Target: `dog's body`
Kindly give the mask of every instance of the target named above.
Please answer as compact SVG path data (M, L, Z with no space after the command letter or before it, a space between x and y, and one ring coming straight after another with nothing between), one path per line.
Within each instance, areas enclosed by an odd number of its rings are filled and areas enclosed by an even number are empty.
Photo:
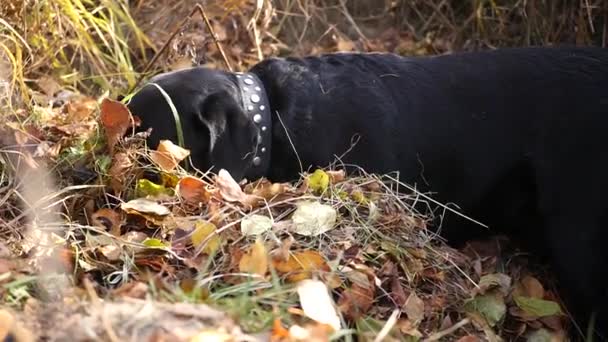
M596 326L606 333L606 287L601 278L608 256L605 246L608 236L603 225L608 216L608 203L603 199L608 187L608 153L605 142L608 129L608 48L525 48L418 58L402 57L390 54L337 54L303 58L267 59L249 70L259 78L267 94L272 117L270 159L262 174L275 181L289 180L297 177L301 167L326 166L340 157L340 162L361 166L366 172L384 173L399 171L401 180L424 192L431 191L440 202L457 204L464 214L489 225L493 232L524 233L534 248L548 256L561 280L564 292L584 325L591 310L600 310ZM153 80L170 95L181 117L186 147L191 148L193 161L200 169L225 168L239 180L250 170L259 129L245 114L234 73L195 68L157 76ZM155 87L145 86L129 103L131 111L142 119L143 128L152 127L152 148L162 138L176 141L176 128L168 105ZM477 237L482 227L453 215L444 221L442 234L450 241Z

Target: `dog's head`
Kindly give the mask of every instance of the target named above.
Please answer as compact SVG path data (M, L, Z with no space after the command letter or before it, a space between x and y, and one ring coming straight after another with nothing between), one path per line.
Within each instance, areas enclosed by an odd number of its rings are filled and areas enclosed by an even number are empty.
M176 110L181 122L185 148L190 149L193 165L202 171L212 170L216 172L223 168L229 171L235 179L240 180L252 165L259 142L260 129L252 119L252 115L244 108L242 94L236 74L199 67L156 75L127 102L129 110L141 119L141 130L152 129L148 142L150 148L155 149L160 140L167 139L177 144L178 143L176 122L167 95Z

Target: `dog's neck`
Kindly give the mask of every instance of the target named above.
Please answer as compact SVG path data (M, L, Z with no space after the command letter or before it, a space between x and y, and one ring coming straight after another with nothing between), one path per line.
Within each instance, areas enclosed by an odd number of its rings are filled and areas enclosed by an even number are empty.
M263 84L255 74L249 72L245 73L236 73L237 86L240 92L244 111L248 117L258 129L256 144L253 148L253 157L252 162L244 174L247 179L251 181L267 175L269 171L270 167L272 140L272 124L270 104Z

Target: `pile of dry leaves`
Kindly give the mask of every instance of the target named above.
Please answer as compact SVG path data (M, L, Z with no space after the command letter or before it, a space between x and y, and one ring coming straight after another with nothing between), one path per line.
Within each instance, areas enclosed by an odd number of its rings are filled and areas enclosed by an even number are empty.
M75 95L54 107L38 108L45 124L27 123L25 112L5 128L0 239L0 299L6 308L0 328L0 339L8 334L44 337L54 341L62 338L116 340L221 340L326 341L332 336L356 337L360 340L430 341L441 340L478 341L518 337L543 341L562 340L567 319L555 298L530 271L517 262L503 264L498 253L465 253L448 248L426 228L430 218L412 210L413 202L426 200L425 195L408 191L407 186L391 176L349 175L340 170L315 170L294 183L272 183L265 179L238 184L225 169L213 175L186 167L190 152L167 140L151 151L144 146L142 137L127 134L139 122L122 103L105 98L100 101Z

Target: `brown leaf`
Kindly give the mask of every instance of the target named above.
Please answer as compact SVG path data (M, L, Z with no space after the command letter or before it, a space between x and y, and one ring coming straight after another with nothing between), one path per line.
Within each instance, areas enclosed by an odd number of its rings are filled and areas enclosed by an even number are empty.
M315 271L329 271L330 269L325 260L318 252L310 250L303 251L291 254L287 262L273 257L272 265L281 274L288 274L287 279L288 282L296 282L305 279L309 279Z
M240 272L247 273L257 274L261 276L265 275L268 269L268 255L265 247L263 243L258 239L248 252L243 255L239 263L239 268Z
M542 285L539 280L532 276L527 275L522 278L518 283L515 288L513 292L513 296L520 296L536 298L541 299L545 297L545 291Z
M113 154L115 146L125 134L134 121L132 116L127 107L123 103L108 98L104 98L101 104L100 120L103 127L105 129L106 137L111 154Z
M391 291L390 295L393 300L400 307L406 304L407 300L407 296L398 277L392 277L391 282Z
M122 250L119 246L115 245L111 244L113 245L108 245L99 247L98 250L107 260L111 261L115 261L119 260L122 254Z
M97 108L97 100L90 98L84 98L68 102L65 106L65 109L68 115L68 122L77 123L90 119Z
M424 317L425 306L424 301L417 296L415 292L411 292L410 295L406 301L404 310L407 315L408 319L412 321L416 326L420 323Z
M135 298L140 299L144 299L149 290L149 286L145 283L138 281L133 281L125 284L113 291L115 296Z
M345 177L346 179L346 174L344 170L329 170L331 171L326 171L326 174L329 176L330 180L331 183L334 184L344 181Z
M161 170L165 172L170 172L174 170L179 164L179 163L185 159L190 155L190 151L179 146L175 144L169 140L161 140L156 150L150 152L150 157L154 163L158 165Z
M176 187L176 191L182 199L189 203L197 205L201 203L208 203L210 200L213 194L209 184L201 179L191 176L187 176L180 179Z
M91 217L93 225L98 227L103 228L108 231L115 236L120 236L121 230L121 221L122 219L120 213L114 210L106 208L102 208L95 212Z
M275 197L282 194L286 192L290 189L290 183L272 183L264 178L260 180L246 185L244 189L244 192L262 199L269 201Z
M397 326L401 332L407 335L415 337L422 338L423 336L422 334L416 327L409 319L402 318L397 321Z
M133 165L131 160L127 154L123 152L121 152L114 155L112 159L112 165L108 171L109 176L111 177L110 181L110 185L115 194L120 194L124 189L125 185L124 183L126 175L126 171L130 169Z
M337 303L342 313L350 319L355 320L365 315L373 305L375 286L372 285L368 286L362 286L355 282L351 287L345 290L341 295Z

